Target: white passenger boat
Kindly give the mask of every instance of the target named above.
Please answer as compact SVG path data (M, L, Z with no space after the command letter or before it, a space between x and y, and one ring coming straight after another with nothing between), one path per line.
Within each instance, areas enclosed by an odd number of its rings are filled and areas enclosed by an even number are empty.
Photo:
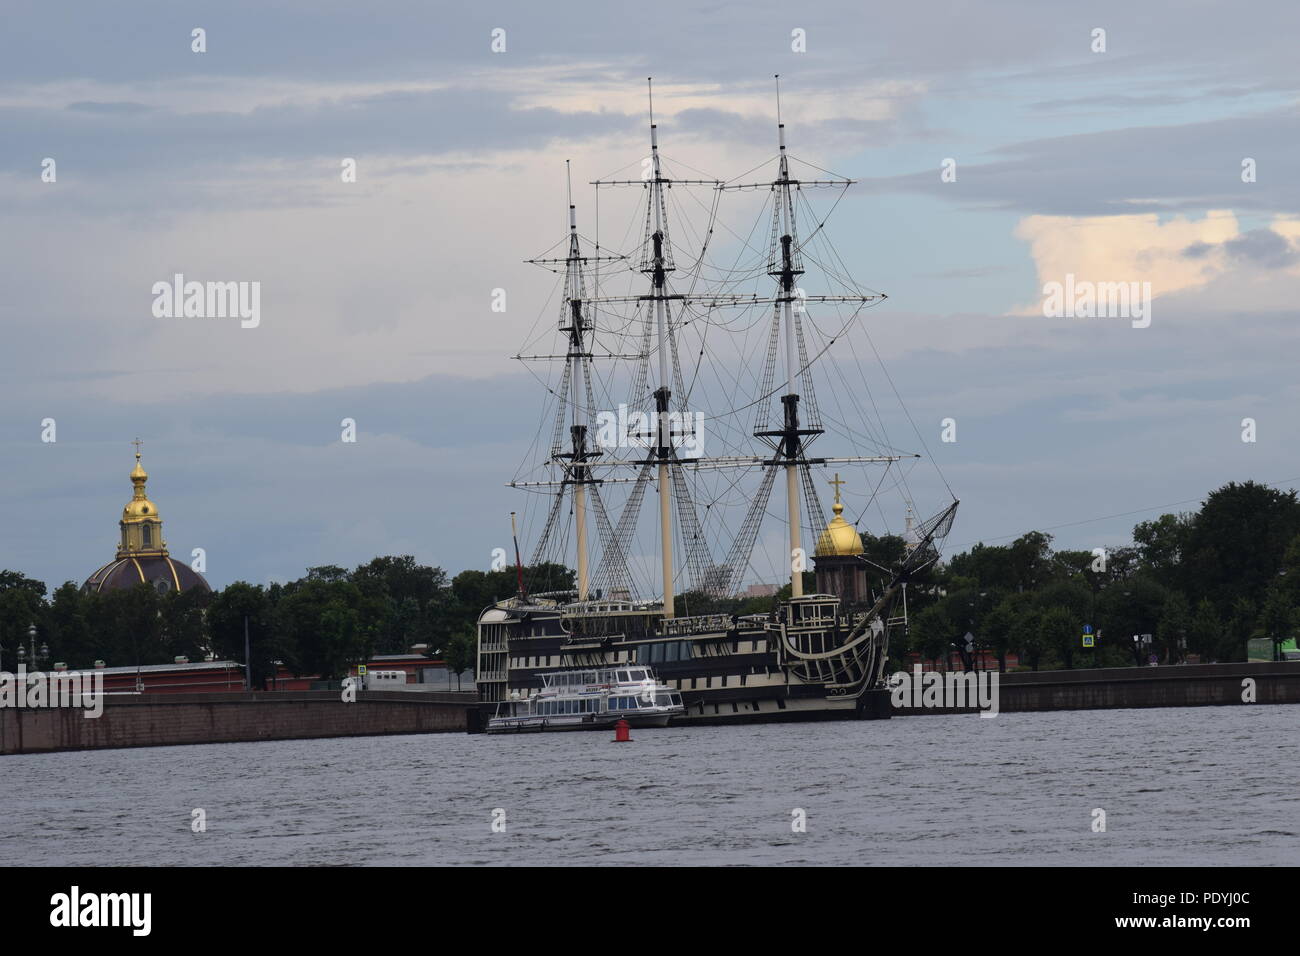
M610 728L620 720L626 720L631 727L665 726L671 717L682 714L684 709L679 692L658 682L651 667L628 666L617 668L558 671L539 674L542 684L541 690L500 702L495 715L487 720L486 733L604 729Z

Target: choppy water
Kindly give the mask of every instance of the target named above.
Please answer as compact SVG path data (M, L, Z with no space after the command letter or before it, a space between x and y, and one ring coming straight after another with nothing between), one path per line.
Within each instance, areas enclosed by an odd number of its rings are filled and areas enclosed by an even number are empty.
M632 744L616 745L602 732L496 737L441 734L118 750L0 757L4 805L0 818L0 863L80 865L431 864L1005 864L1092 865L1300 864L1300 706L1221 707L898 718L891 721L639 730ZM191 833L192 809L206 810L207 833ZM807 833L792 833L792 809L807 811ZM1092 809L1106 810L1106 833L1092 832ZM505 810L505 833L491 832L493 809Z

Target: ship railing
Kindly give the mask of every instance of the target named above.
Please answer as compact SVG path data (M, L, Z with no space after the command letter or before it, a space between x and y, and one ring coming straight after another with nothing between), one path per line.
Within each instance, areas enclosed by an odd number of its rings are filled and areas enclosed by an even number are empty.
M666 636L723 631L729 630L731 625L731 616L724 614L712 614L677 618L665 619L661 622L661 635Z

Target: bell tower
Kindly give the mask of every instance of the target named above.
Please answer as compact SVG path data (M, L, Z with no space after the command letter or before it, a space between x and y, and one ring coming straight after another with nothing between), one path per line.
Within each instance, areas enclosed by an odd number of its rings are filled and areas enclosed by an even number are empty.
M167 555L166 545L162 535L162 521L155 506L148 498L146 492L147 472L142 468L140 447L143 443L137 438L133 443L136 447L136 463L130 474L130 479L133 485L133 497L124 508L120 523L120 538L117 554L118 558Z

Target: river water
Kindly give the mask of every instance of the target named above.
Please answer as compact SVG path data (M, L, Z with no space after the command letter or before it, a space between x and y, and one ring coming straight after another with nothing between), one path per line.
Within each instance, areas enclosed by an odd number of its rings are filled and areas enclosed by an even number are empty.
M1300 706L1219 707L909 717L887 721L638 730L631 744L616 744L603 732L514 736L420 735L95 751L1 757L0 864L98 865L783 864L1300 865ZM192 832L195 809L204 810L207 832ZM1094 832L1094 808L1105 810L1105 832Z

